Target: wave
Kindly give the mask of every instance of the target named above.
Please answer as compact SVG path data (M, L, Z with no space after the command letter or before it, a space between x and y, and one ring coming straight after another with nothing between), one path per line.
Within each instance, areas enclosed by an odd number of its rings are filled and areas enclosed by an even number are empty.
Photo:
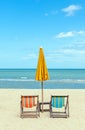
M53 79L51 80L44 81L46 82L59 83L85 83L85 79L56 79L58 80ZM19 79L10 79L12 78L6 79L0 79L0 81L6 81L13 82L11 81L16 82L38 82L34 79L27 79L27 77L22 77Z
M27 77L21 77L21 79L27 79Z
M57 80L50 80L50 82L51 82L64 83L85 83L85 79L61 79Z
M22 78L20 79L0 79L0 81L10 81L19 82L20 81L21 82L26 81L24 82L32 81L36 81L32 79Z

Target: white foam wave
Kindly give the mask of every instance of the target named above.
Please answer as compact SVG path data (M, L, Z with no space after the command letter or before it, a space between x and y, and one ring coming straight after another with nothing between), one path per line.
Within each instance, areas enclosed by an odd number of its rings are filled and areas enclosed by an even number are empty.
M21 79L27 79L27 77L21 77Z
M26 81L24 82L32 81L36 81L32 79L23 78L21 79L0 79L0 81L12 81L16 82L14 81L19 82L20 81L21 82Z
M85 79L60 79L58 80L49 80L49 82L55 82L58 83L56 82L61 83L85 83Z
M55 79L51 80L44 81L46 82L59 83L85 83L85 79L61 79L53 80ZM38 82L34 79L27 79L27 77L22 77L19 79L0 79L0 81L6 81L13 82L11 81L16 82L35 82L33 81Z

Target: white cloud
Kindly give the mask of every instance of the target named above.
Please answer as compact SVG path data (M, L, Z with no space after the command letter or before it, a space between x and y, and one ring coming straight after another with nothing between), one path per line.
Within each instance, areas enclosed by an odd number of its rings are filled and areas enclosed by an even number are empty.
M81 9L82 7L78 5L71 5L67 7L62 9L63 12L66 12L66 16L70 16L74 15L75 11L77 11Z
M81 31L83 30L79 31L72 31L66 32L62 32L56 35L55 38L63 38L76 36L79 35L77 36L81 35L81 36L85 35L85 31Z
M63 54L68 54L72 56L73 55L78 55L76 56L80 55L84 55L83 54L85 55L85 50L81 50L73 49L63 49L65 50L61 50Z
M79 30L81 31L77 32L78 34L85 35L85 31Z
M85 59L85 50L69 49L61 49L59 50L58 50L48 53L47 58L47 60L53 60L58 61L59 59L62 60L60 59L67 60L65 59L72 60L78 58L76 59L81 58Z
M36 58L36 55L32 53L31 53L27 55L22 57L23 60L34 59Z
M57 33L56 38L57 38L70 37L71 37L75 34L72 32L68 32L64 33L66 32L62 32L58 34Z

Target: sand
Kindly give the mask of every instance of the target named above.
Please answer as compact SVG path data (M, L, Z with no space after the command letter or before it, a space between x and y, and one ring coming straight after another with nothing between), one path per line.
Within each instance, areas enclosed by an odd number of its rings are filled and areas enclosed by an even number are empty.
M69 95L69 101L70 113L70 117L68 118L50 118L50 116L49 112L46 112L40 113L40 117L38 118L27 118L21 119L20 116L20 99L21 95L31 95L31 94L35 95L39 95L39 99L41 102L41 92L40 88L39 90L32 89L34 90L24 89L0 89L0 130L85 130L85 91L83 88L82 90L78 89L61 89L63 90L56 89L52 89L44 90L44 101L50 101L50 96L55 94L56 95Z

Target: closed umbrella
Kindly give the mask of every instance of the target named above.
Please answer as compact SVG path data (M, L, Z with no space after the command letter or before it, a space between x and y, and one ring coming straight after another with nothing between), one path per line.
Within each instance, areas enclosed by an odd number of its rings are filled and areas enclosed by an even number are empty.
M41 81L42 93L42 113L43 111L43 81L50 79L49 78L48 70L46 64L44 55L43 48L40 48L39 53L38 63L37 66L35 79L39 81Z

